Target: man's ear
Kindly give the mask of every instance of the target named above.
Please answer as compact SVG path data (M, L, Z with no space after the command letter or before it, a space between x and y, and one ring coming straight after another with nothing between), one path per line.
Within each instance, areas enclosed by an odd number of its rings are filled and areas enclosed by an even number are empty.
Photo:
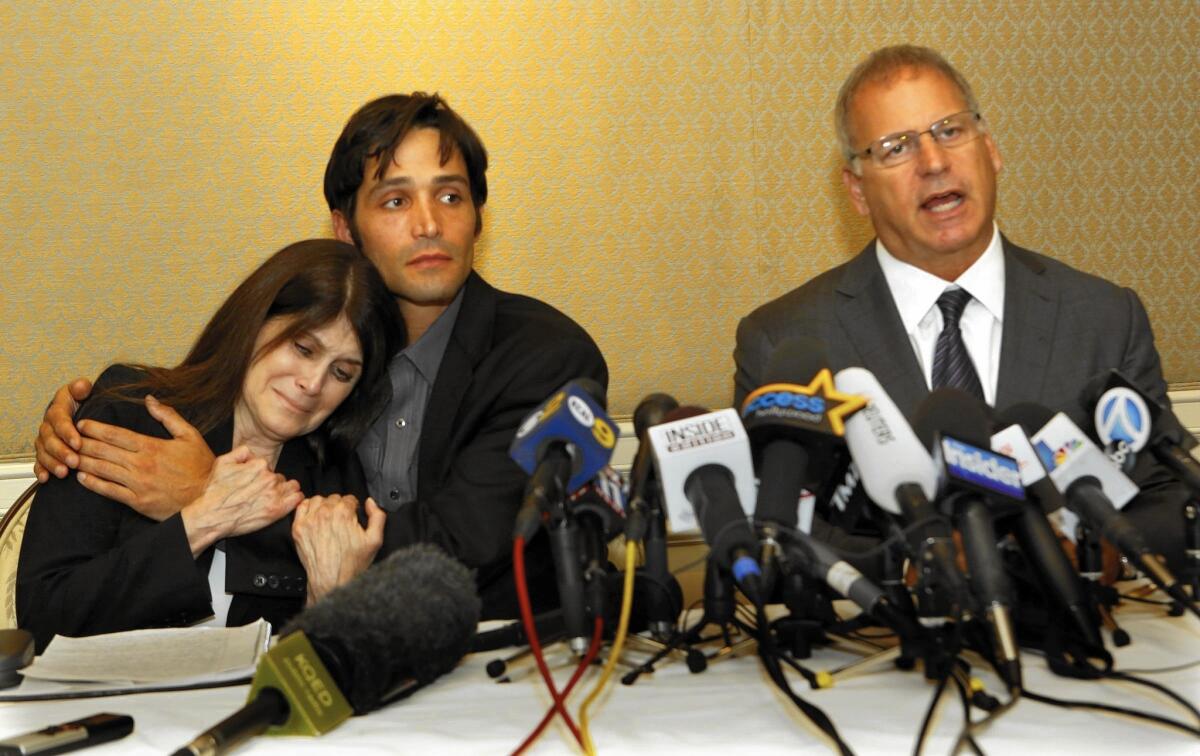
M869 216L869 208L866 202L862 184L862 177L854 173L849 166L844 166L842 170L842 180L847 190L852 204L859 214L865 216Z
M990 133L986 133L982 136L985 141L994 172L998 174L1002 171L1003 161L998 147Z
M341 210L333 210L331 217L334 234L337 239L348 244L356 244L350 229L350 221L346 217Z

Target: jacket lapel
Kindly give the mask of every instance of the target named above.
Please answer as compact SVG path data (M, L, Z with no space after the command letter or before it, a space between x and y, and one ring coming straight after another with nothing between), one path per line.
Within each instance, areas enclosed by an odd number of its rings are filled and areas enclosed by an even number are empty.
M910 416L918 403L927 395L928 389L877 258L873 241L847 265L842 279L837 286L836 314L864 367L872 372L901 411Z
M1003 238L1005 257L1005 292L1003 332L995 407L1000 409L1041 396L1051 354L1059 304L1057 293L1044 274L1046 268L1034 255Z
M474 377L475 367L485 354L492 338L496 291L473 270L465 284L464 297L432 389L423 421L418 453L418 498L425 499L439 486L449 459L454 429L459 426L457 420L461 406Z

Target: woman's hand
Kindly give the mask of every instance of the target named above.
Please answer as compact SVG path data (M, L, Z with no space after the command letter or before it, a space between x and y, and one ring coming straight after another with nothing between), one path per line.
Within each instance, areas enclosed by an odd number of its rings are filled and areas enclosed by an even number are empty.
M366 501L367 524L365 528L360 525L357 516L358 502L354 496L331 495L306 499L296 508L292 529L292 536L301 561L307 573L308 593L308 606L318 600L331 590L346 583L369 567L382 544L386 514L370 497Z
M182 509L181 514L193 555L197 555L221 538L236 536L256 531L287 515L304 499L298 484L270 470L265 460L254 456L246 446L240 446L229 453L216 458L207 486L199 497Z

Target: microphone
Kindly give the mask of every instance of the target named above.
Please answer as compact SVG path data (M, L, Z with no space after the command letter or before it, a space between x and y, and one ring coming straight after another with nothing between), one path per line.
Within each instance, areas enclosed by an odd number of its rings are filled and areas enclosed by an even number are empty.
M978 399L958 389L940 388L931 392L916 410L914 421L916 434L934 451L935 463L939 471L942 508L951 516L962 538L969 569L969 582L984 611L992 631L998 671L1012 689L1021 689L1021 671L1018 646L1012 616L1013 592L1000 557L992 512L985 500L1003 505L1024 501L1025 494L1016 460L990 450L988 409Z
M607 599L608 556L607 543L625 528L625 498L621 476L607 464L593 479L568 498L566 506L571 517L579 523L578 543L576 551L579 555L583 581L585 602L584 617L604 616Z
M650 631L658 640L666 640L673 634L676 620L682 610L682 594L678 584L668 567L666 532L666 520L662 506L658 480L655 475L653 451L647 437L647 430L652 426L660 424L670 412L679 406L677 401L669 395L661 393L647 395L636 407L633 417L634 427L639 443L630 474L628 517L626 521L626 539L643 542L644 563L640 573L646 585L646 614Z
M895 630L903 638L913 637L917 632L911 621L891 603L884 590L839 556L824 542L808 534L795 530L782 532L780 536L786 559L796 561L809 574L822 581L831 588L860 607L864 613L873 617Z
M176 752L173 756L215 756L264 731L273 735L320 735L334 728L353 713L363 714L407 696L454 668L467 651L479 619L480 605L471 571L433 545L418 544L397 551L295 617L283 630L283 636L259 662L246 706Z
M923 617L954 616L968 595L964 578L957 568L951 528L948 522L933 506L930 500L937 493L937 477L932 459L900 411L874 376L864 368L850 367L836 373L835 382L841 392L865 396L869 403L845 422L845 439L867 495L880 509L913 526L908 541L914 564L920 568L921 582L917 593Z
M795 530L798 522L797 506L803 488L820 482L815 471L836 469L835 459L844 449L844 419L867 404L865 398L842 393L834 385L823 343L808 337L795 337L784 342L773 352L764 372L765 384L746 396L741 411L742 421L750 439L759 475L759 486L754 514L755 522L774 531L774 526ZM803 379L807 384L791 383Z
M527 542L536 532L540 520L561 507L567 493L577 490L595 476L610 460L617 438L616 426L603 410L604 390L592 379L577 379L566 384L526 417L517 431L509 450L510 456L530 477L514 531L514 537L523 536Z
M1116 461L1127 463L1123 468L1127 473L1132 467L1134 453L1148 447L1156 460L1170 469L1196 494L1200 494L1200 463L1188 452L1198 444L1170 409L1158 403L1118 371L1114 370L1107 374L1099 376L1090 382L1084 393L1085 404L1091 404L1090 398L1099 394L1094 404L1094 420L1097 436ZM1104 387L1103 393L1098 389Z
M1019 421L1023 410L1022 405L1016 405L1001 413L997 426L1003 427L991 439L993 449L1015 459L1019 466L1021 481L1027 491L1040 503L1040 507L1027 499L1013 523L1013 531L1022 551L1048 588L1051 595L1072 619L1088 647L1103 649L1103 640L1078 576L1045 515L1063 506L1062 496L1050 480Z
M652 517L655 480L653 455L646 434L648 428L661 423L667 414L680 406L674 398L664 393L652 393L644 398L636 407L633 416L634 429L638 442L638 448L631 466L628 503L629 513L626 523L626 538L635 541L643 540L648 526L647 519Z
M1054 414L1031 438L1035 449L1048 470L1052 481L1063 494L1069 511L1098 530L1112 543L1139 569L1180 604L1197 611L1175 577L1160 559L1152 553L1138 529L1119 511L1137 494L1138 489L1064 413ZM1043 417L1051 411L1040 407Z
M567 383L528 416L518 429L510 447L510 456L531 476L514 527L514 537L529 542L543 521L547 528L569 645L577 653L582 654L588 646L587 614L584 595L584 578L579 550L580 527L565 504L567 494L581 488L609 463L617 437L616 426L603 410L604 392L597 382L587 379L579 379Z
M748 438L735 410L727 409L694 415L696 408L681 407L667 417L684 416L652 427L647 432L654 455L669 522L674 532L695 532L698 528L710 548L710 557L720 568L730 571L748 597L757 604L762 600L761 571L753 555L758 543L748 523L744 503L754 497L754 476Z

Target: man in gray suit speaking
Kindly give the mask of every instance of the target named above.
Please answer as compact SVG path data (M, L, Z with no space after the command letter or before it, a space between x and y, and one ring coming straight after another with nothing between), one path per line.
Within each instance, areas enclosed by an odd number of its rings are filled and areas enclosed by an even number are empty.
M932 387L953 386L973 393L999 410L1024 401L1066 412L1082 429L1092 425L1081 393L1091 378L1115 367L1160 403L1167 404L1166 386L1147 315L1136 293L1012 244L995 226L996 178L1003 162L969 84L942 56L930 49L905 45L878 49L856 67L841 87L834 116L845 164L841 175L855 210L869 218L878 237L852 259L754 311L738 324L736 353L735 404L763 383L765 367L776 346L799 334L824 340L833 368L857 365L870 369L902 411L909 416ZM1146 458L1133 475L1144 493L1127 508L1156 549L1178 567L1183 553L1183 487Z

